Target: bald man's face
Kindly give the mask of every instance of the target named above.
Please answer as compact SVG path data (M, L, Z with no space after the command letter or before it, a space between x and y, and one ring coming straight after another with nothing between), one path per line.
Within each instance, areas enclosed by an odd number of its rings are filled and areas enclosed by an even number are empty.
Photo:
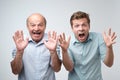
M39 14L35 14L31 16L30 16L27 21L28 21L27 24L27 25L31 38L37 43L41 40L44 34L46 26L44 18L40 15Z

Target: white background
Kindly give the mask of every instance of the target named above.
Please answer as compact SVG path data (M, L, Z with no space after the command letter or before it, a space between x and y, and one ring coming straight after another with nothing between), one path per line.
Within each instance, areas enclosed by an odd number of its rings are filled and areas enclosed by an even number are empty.
M79 11L79 10L87 12L90 14L91 22L91 30L89 31L101 32L101 34L104 30L106 31L110 26L114 32L115 31L117 35L116 44L114 44L114 57L115 55L114 65L110 68L106 67L103 63L102 68L102 72L104 80L120 80L120 35L120 0L0 0L0 80L17 80L17 76L12 74L10 66L10 61L12 60L12 56L11 54L13 46L14 48L14 43L12 37L12 36L16 30L20 29L24 31L25 34L29 33L27 31L27 30L25 22L26 22L26 19L30 14L35 13L37 12L42 14L46 17L47 21L47 27L46 32L50 30L56 30L58 33L65 32L67 36L71 34L71 29L69 21L70 17L71 16L73 12ZM60 72L56 73L56 79L59 80L67 80L67 74L68 72L64 69L63 65L62 68Z

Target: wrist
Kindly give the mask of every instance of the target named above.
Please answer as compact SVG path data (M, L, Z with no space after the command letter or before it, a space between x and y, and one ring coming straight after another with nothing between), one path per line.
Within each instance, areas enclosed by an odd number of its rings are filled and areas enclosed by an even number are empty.
M52 54L56 53L56 50L50 50L51 55Z
M67 53L67 50L62 50L62 52L63 54Z
M16 57L16 59L22 59L23 53L21 53L17 52Z
M111 49L112 48L112 44L111 46L107 46L108 49Z
M19 55L23 55L24 50L17 50L17 54Z

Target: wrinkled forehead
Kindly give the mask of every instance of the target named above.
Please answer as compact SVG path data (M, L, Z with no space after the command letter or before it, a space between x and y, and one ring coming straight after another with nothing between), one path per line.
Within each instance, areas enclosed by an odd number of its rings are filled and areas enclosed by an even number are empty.
M30 23L45 23L46 25L46 20L45 19L42 15L38 13L35 13L31 15L27 18L26 22L27 24Z
M29 15L27 22L43 22L44 20L43 16L42 16L38 14L34 14L30 16Z

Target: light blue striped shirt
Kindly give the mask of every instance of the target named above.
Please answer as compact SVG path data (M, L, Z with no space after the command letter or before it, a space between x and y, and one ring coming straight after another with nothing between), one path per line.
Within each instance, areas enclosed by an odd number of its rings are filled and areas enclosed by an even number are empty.
M18 80L55 80L55 74L52 68L51 67L51 62L50 53L49 51L45 46L43 42L43 40L48 40L47 34L44 34L44 36L42 40L38 43L36 44L33 40L29 40L29 42L27 46L24 51L23 56L23 60L22 58L23 62L23 67L21 72L18 77ZM14 58L16 54L16 50L13 50L12 55ZM60 51L58 46L57 49L57 50L59 58L60 58Z
M106 53L106 46L103 39L102 35L98 33L92 32L90 32L89 35L88 39L83 43L79 42L73 35L72 37L69 48L69 55L72 60L74 64L74 68L71 72L70 71L68 76L69 80L104 80L102 79L101 68L101 60L103 61L105 57Z

